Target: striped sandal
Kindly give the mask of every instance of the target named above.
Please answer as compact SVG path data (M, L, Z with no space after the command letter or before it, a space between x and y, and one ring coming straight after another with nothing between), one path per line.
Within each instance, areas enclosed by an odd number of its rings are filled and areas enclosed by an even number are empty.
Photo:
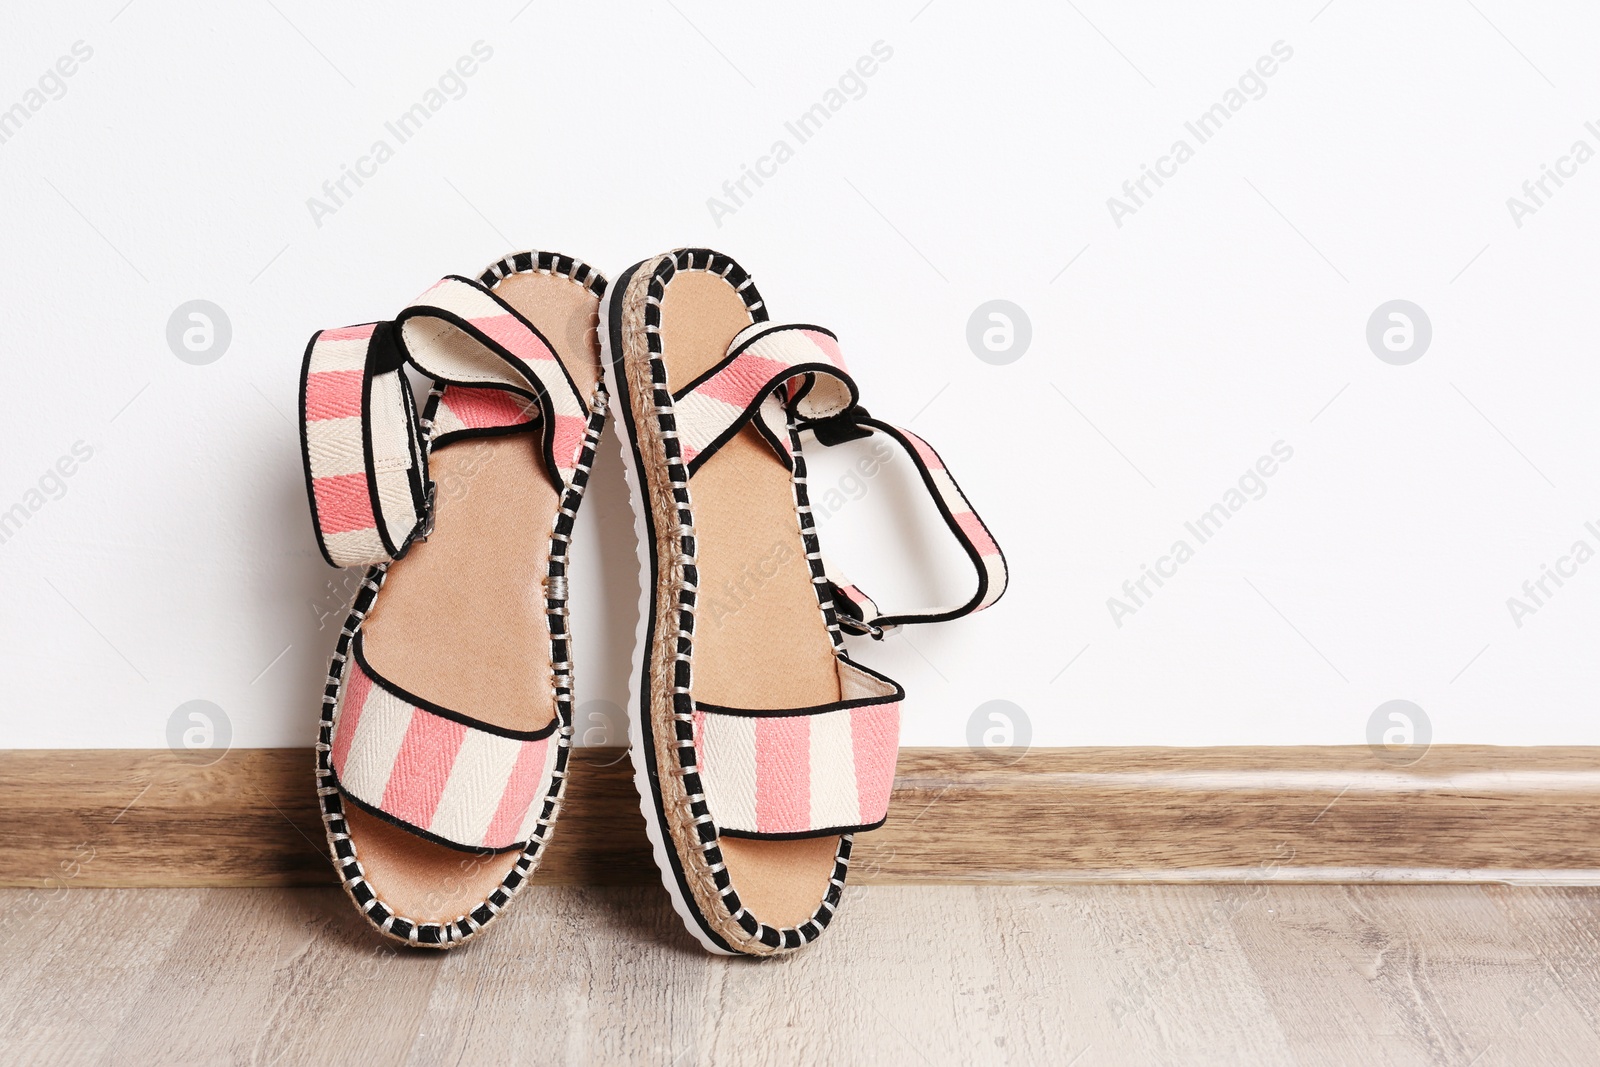
M368 568L329 666L316 747L317 789L332 860L347 894L370 923L388 939L445 949L475 936L504 909L538 864L562 797L573 724L566 581L569 539L607 412L595 329L605 278L572 257L533 252L510 255L473 280L447 276L391 321L320 331L306 348L301 387L302 444L313 522L322 554L331 566ZM419 418L407 376L408 365L434 382Z
M711 952L768 955L796 949L818 938L839 907L854 835L885 821L897 754L901 687L847 655L842 632L879 638L901 624L952 619L993 604L1007 584L1004 557L931 448L914 435L867 416L832 333L819 327L772 322L749 275L726 255L689 248L632 266L606 294L603 337L606 376L624 438L625 467L634 507L644 583L629 711L636 784L662 879L689 931ZM888 614L823 563L808 501L802 437L824 446L879 434L909 457L950 533L963 546L976 574L976 589L964 603L944 610Z

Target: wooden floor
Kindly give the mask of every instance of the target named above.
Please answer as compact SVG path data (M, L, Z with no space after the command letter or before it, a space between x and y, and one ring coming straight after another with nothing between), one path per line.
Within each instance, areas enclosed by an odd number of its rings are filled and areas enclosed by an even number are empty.
M444 956L381 946L367 936L336 889L98 889L0 890L0 1064L519 1064L523 1063L760 1064L1130 1063L1527 1065L1600 1063L1600 889L1472 886L1081 886L1053 887L858 887L824 941L800 955L767 963L706 957L683 933L659 889L535 887L487 938Z

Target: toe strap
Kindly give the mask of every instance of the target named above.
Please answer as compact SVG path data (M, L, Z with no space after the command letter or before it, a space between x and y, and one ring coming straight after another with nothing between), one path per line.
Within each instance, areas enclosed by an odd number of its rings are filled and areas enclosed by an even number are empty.
M533 732L508 731L449 710L412 695L379 677L367 663L358 633L335 715L330 759L340 790L364 809L428 839L463 849L506 849L529 841L551 793L560 742L557 720Z
M700 784L711 819L721 834L737 837L783 839L822 836L874 828L885 820L892 785L898 747L900 702L904 695L898 684L845 658L838 660L842 699L829 705L785 710L736 709L695 702L693 733Z

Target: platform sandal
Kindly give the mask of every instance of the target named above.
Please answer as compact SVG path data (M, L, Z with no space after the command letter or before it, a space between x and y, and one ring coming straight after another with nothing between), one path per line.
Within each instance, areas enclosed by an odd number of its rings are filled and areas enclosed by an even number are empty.
M953 619L993 604L1006 586L1006 567L997 545L933 450L917 437L866 414L832 333L820 326L772 322L750 275L725 254L690 248L637 263L610 288L603 306L604 359L636 520L643 590L629 710L636 785L663 882L688 930L713 952L771 955L815 942L839 908L854 835L886 820L898 745L901 686L847 654L843 633L881 637L899 625ZM888 613L824 564L807 495L805 449L878 434L910 458L950 535L965 549L977 581L968 600L939 610ZM731 588L739 591L736 611L718 600Z
M562 797L572 730L572 673L567 622L567 547L608 410L595 328L605 277L572 257L526 251L497 262L476 279L445 277L392 320L317 332L306 349L301 386L303 459L316 539L329 565L367 569L334 651L323 698L316 748L316 787L333 863L346 893L372 927L392 940L441 949L461 944L489 926L528 881L550 837ZM408 368L433 383L421 412L414 403Z

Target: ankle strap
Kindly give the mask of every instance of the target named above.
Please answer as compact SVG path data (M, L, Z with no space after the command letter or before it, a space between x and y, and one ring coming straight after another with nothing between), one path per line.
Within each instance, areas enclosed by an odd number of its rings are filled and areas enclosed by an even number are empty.
M447 385L504 391L522 397L537 407L538 436L547 469L559 492L571 481L579 464L590 410L548 340L529 322L479 282L452 276L439 281L393 320L317 332L306 347L301 384L301 441L313 524L324 559L338 567L378 565L402 558L415 541L425 540L431 528L434 492L426 464L432 427L419 414L405 370L408 363L433 380L435 394Z
M935 451L917 435L871 417L859 402L859 388L847 371L836 335L819 325L767 321L746 327L733 339L723 360L673 393L674 429L690 479L714 453L744 427L753 426L770 444L779 458L793 469L792 433L811 431L824 447L879 434L891 440L911 458L947 529L967 554L976 576L976 591L961 604L934 609L886 612L834 569L825 569L841 629L878 638L900 624L948 621L987 607L1001 597L1008 580L1002 552Z
M957 605L922 610L886 611L825 559L824 566L840 626L843 630L880 639L901 625L948 621L986 608L998 600L1007 587L1008 571L1002 551L935 450L914 433L873 418L859 405L829 419L800 422L798 430L813 432L819 442L827 446L879 434L893 442L911 459L949 534L956 539L972 564L977 584L970 598Z

